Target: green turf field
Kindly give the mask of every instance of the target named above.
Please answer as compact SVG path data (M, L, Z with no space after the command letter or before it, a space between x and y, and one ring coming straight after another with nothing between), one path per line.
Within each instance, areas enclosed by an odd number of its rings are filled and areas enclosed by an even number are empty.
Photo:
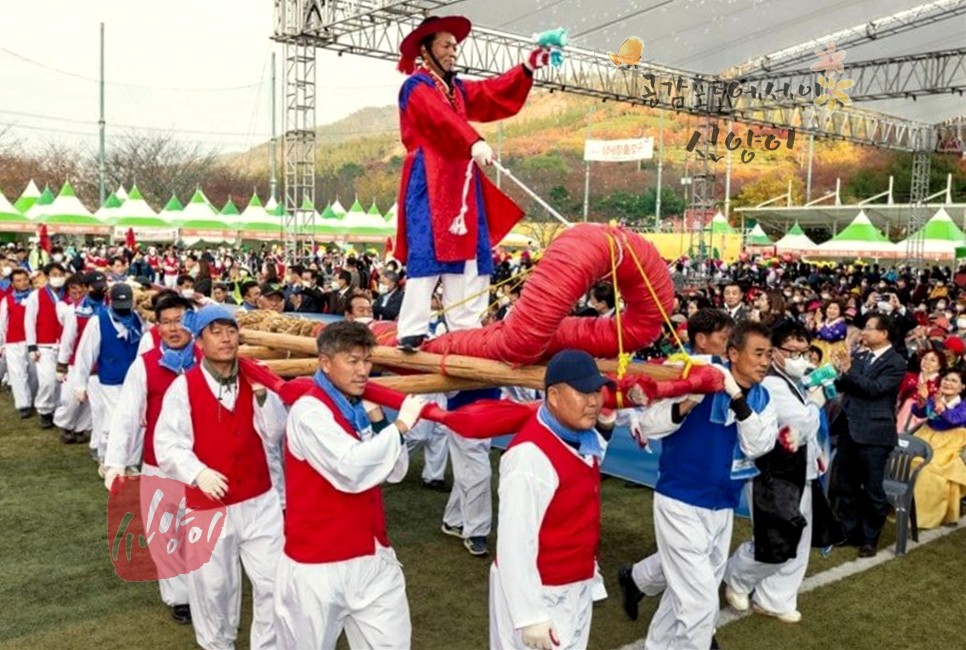
M114 648L192 648L191 628L174 625L154 583L125 583L114 576L106 544L106 494L85 446L63 446L54 431L40 431L34 418L25 423L16 418L8 392L0 397L0 648L60 648L108 650ZM866 573L804 595L799 604L805 618L800 625L790 626L752 616L721 629L719 639L725 649L763 648L776 649L842 648L880 650L895 648L966 648L966 599L962 598L966 536L961 531ZM386 489L390 534L406 574L416 649L487 648L487 575L490 560L469 557L458 540L442 535L438 530L447 495L422 488L419 478L421 459L416 458L405 483ZM649 489L628 489L623 481L612 479L603 482L604 514L601 562L611 597L595 608L591 648L615 648L641 638L657 602L646 600L638 623L627 621L619 606L615 574L619 565L654 551ZM829 559L813 556L810 573L819 572L854 558L854 549L835 551ZM245 603L238 648L247 648L250 607ZM746 521L735 525L735 543L744 540L750 530ZM895 531L889 527L882 544L891 544Z

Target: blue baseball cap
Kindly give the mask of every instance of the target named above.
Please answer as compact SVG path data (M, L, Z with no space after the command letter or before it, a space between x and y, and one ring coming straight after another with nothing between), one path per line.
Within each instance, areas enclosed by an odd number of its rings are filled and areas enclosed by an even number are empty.
M548 388L554 384L565 383L581 393L590 393L597 392L606 385L612 389L616 388L616 383L601 374L592 356L585 351L573 349L566 349L554 354L547 366L545 376L545 387Z
M238 327L238 324L233 312L222 305L212 304L193 312L189 311L185 313L183 324L192 334L195 339L199 338L202 331L209 325L217 321L226 321L231 323Z

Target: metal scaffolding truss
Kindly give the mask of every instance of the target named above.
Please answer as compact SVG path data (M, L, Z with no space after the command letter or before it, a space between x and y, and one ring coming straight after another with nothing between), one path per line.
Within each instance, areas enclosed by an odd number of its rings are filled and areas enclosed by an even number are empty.
M930 157L928 153L920 151L913 154L911 173L911 188L910 203L914 206L909 215L906 231L906 256L910 265L921 266L924 261L924 235L922 229L926 222L928 211L926 207L926 202L929 192Z
M954 93L962 95L966 87L966 47L941 51L910 55L849 64L839 77L852 79L856 82L850 95L853 102ZM773 74L758 74L739 78L742 82L771 81L780 89L787 83L792 89L815 84L816 72L806 69L801 69Z
M839 50L873 40L880 40L887 37L922 27L966 13L966 0L941 0L923 4L916 7L871 21L867 23L863 23L765 55L749 60L722 73L723 77L730 78L747 75L760 70L772 71L793 66L811 58L815 51L824 50L827 43L834 42Z

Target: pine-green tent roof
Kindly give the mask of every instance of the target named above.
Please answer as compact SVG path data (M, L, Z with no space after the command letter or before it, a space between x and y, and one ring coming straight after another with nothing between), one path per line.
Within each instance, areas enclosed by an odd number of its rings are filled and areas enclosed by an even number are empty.
M166 220L158 215L146 202L136 185L128 192L128 197L115 213L114 225L118 227L137 228L150 228L167 229L173 227Z
M378 216L382 219L382 214L379 210L377 206L375 201L373 201L368 211L368 214Z
M806 235L800 225L796 222L786 235L779 239L775 244L776 251L808 251L813 250L816 246L814 242Z
M32 222L20 213L13 204L12 205L0 190L0 232L5 231L11 231L22 232L32 230L35 226Z
M748 235L746 239L746 244L749 246L759 246L757 247L771 246L772 242L765 233L760 224L756 224L752 230Z
M111 192L105 200L103 205L95 212L95 216L103 221L111 221L119 214L118 209L124 203L116 196L115 192Z
M232 216L238 216L241 214L229 195L228 200L220 212L221 215Z
M832 257L892 256L897 253L897 246L890 241L885 235L874 226L864 212L860 212L849 225L830 240L818 246L817 251L822 254Z
M28 209L24 210L24 214L29 218L33 220L47 213L47 209L54 201L56 197L46 184L44 190Z
M266 233L278 235L282 228L283 220L277 215L271 215L263 206L257 194L253 193L252 197L247 207L241 214L238 221L241 225L241 229L243 233Z
M204 230L231 230L226 221L218 216L199 187L181 213L178 224L180 228Z
M737 231L729 224L727 220L721 212L718 212L714 217L706 230L712 234L733 234Z
M169 225L176 223L181 217L184 207L176 195L173 193L171 197L165 205L158 216Z
M33 180L31 179L26 187L14 204L15 207L20 213L24 214L37 202L41 195L40 191ZM51 193L50 200L53 201L53 196Z
M921 248L924 255L930 258L953 258L958 257L957 250L966 244L966 235L955 223L950 216L944 209L940 208L919 231L909 238L922 237ZM897 245L900 250L906 250L910 244L908 239ZM915 242L914 248L918 249L920 246L919 242Z
M105 225L87 209L76 196L72 186L69 181L65 181L58 195L50 205L45 207L43 213L35 220L52 225L83 225L100 226Z

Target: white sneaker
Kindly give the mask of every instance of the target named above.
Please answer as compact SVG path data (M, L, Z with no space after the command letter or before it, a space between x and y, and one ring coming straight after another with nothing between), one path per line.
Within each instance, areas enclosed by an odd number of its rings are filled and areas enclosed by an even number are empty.
M759 605L755 604L753 608L754 613L775 618L781 622L789 624L799 623L802 619L802 615L797 609L790 612L780 613L771 612L760 607Z
M726 584L725 589L725 599L730 606L737 611L743 612L749 610L749 598L748 594L739 593L733 590L730 586Z

